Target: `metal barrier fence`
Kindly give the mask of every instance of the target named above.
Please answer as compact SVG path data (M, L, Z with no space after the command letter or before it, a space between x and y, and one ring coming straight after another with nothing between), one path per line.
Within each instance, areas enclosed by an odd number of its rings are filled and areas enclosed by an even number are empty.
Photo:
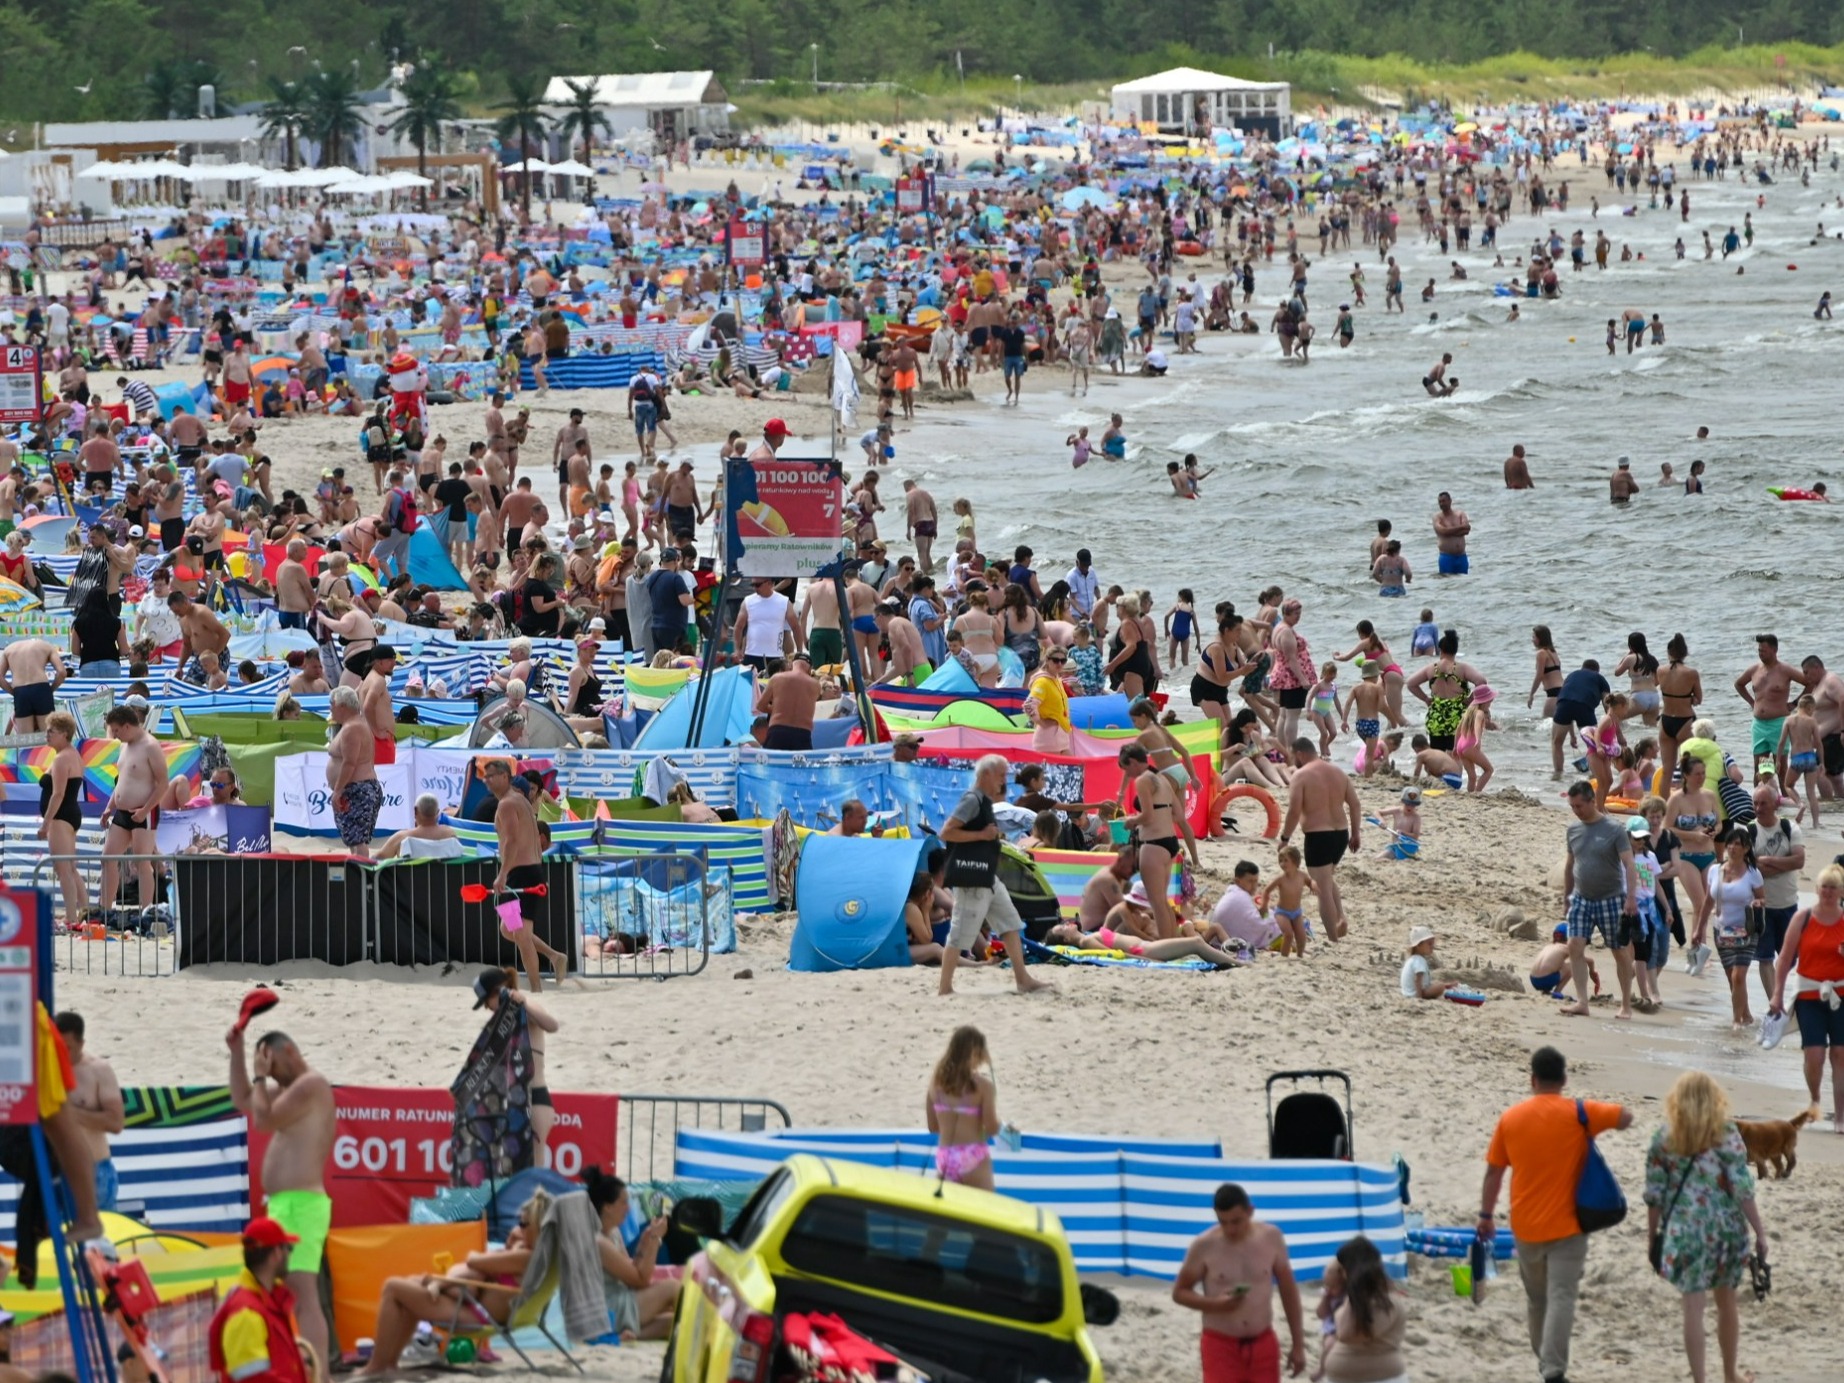
M678 1131L684 1126L717 1131L763 1132L774 1117L782 1128L792 1127L791 1113L780 1103L768 1098L620 1094L617 1115L617 1161L622 1164L622 1178L629 1183L669 1179L673 1172Z
M204 964L270 965L308 959L340 967L362 962L450 967L519 964L518 952L494 905L476 900L498 874L494 857L364 863L340 857L204 853L142 856L37 856L29 870L30 885L59 895L64 865L77 869L72 895L81 900L84 922L66 937L64 964L71 971L153 977ZM714 939L713 908L721 905L723 928L733 928L727 871L713 871L701 853L659 853L612 847L543 860L545 891L521 896L519 929L567 958L570 973L591 978L667 979L705 970ZM117 889L134 901L100 911L95 904L104 867L117 866ZM141 872L150 871L154 903L142 905Z
M66 972L137 977L171 976L178 968L180 914L173 882L174 855L41 855L32 865L28 887L44 890L52 900L56 917L68 918L64 871L66 864L75 870L75 893L82 899L79 915L84 919L75 930L66 929L61 966ZM101 901L104 865L114 866L116 896L107 905ZM151 900L144 895L144 888L152 888Z
M727 895L727 881L716 883L703 851L662 853L619 847L600 847L577 855L578 925L583 975L587 978L661 980L700 973L707 967L712 944L711 903L712 889Z

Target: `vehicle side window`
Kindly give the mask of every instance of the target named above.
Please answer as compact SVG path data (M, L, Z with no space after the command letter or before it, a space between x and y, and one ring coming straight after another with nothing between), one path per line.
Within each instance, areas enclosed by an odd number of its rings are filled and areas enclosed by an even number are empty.
M724 1236L727 1241L736 1247L745 1248L752 1246L788 1197L792 1186L791 1179L784 1169L779 1169L768 1177L740 1210Z

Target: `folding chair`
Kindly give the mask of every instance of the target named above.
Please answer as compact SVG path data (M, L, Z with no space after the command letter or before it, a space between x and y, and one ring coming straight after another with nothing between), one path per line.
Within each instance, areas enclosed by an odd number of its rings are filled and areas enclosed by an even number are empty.
M549 1330L544 1319L551 1301L558 1291L561 1272L561 1257L553 1259L550 1269L532 1292L524 1293L521 1288L486 1282L468 1284L461 1289L454 1318L449 1327L450 1338L462 1337L489 1342L501 1336L529 1371L537 1368L514 1338L514 1331L536 1327L581 1375L586 1369ZM505 1324L463 1324L463 1312L490 1320L486 1306L477 1294L486 1292L513 1293Z

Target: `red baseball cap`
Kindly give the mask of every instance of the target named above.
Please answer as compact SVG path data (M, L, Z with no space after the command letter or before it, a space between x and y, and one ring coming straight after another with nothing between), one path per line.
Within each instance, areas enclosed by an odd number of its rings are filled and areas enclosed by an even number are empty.
M764 435L772 437L785 437L790 434L790 430L786 422L778 418L771 418L765 422L763 429Z
M242 1232L242 1239L245 1244L258 1247L269 1248L295 1245L299 1243L298 1237L289 1235L277 1221L268 1217L258 1217L248 1222Z

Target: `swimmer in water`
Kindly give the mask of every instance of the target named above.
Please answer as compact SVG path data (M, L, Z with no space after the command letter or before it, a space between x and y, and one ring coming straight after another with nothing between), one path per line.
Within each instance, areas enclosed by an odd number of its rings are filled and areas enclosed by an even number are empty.
M1421 382L1425 390L1431 397L1441 398L1449 396L1457 388L1458 380L1447 380L1446 373L1453 360L1451 353L1444 353L1440 361L1433 365Z

